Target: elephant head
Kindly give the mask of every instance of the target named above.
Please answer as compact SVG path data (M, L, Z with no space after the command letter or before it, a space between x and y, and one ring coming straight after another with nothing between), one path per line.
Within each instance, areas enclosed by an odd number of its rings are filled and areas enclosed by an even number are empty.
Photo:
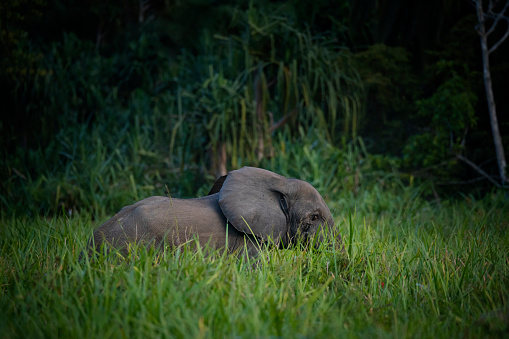
M239 231L246 234L255 236L265 242L270 239L275 243L286 247L293 243L300 241L308 242L313 240L320 243L325 233L333 234L334 221L327 205L316 189L307 182L296 179L290 179L267 170L249 167L244 168L230 172L225 176L218 179L209 194L218 194L219 205L224 215L233 226Z

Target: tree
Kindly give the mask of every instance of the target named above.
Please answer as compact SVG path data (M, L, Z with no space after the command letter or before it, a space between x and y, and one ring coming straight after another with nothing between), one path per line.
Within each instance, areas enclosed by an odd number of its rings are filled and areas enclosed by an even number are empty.
M503 15L509 6L509 1L506 2L502 10L496 14L494 7L498 4L499 0L490 0L488 6L487 11L484 12L482 0L472 0L476 7L477 15L479 23L477 27L481 42L484 80L492 131L501 181L502 185L506 184L508 179L505 172L506 168L506 161L496 113L496 106L493 92L489 60L490 54L494 52L509 35L509 18ZM488 36L494 32L497 25L501 20L505 20L508 24L505 34L490 48L488 45Z

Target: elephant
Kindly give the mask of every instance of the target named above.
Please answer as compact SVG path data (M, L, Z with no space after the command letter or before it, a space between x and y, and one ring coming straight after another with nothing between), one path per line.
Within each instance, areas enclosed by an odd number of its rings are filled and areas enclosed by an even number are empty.
M89 253L100 248L101 244L106 243L126 255L128 243L151 243L157 247L168 244L173 248L195 240L202 246L208 245L214 249L224 248L229 252L243 252L247 249L248 255L256 254L262 246L270 243L285 249L296 243L308 243L312 240L315 245L323 241L325 233L334 233L334 220L325 201L313 186L302 180L290 179L267 170L253 167L243 167L217 179L207 196L190 199L177 199L159 196L150 197L123 208L115 215L95 230L89 242ZM337 234L338 239L341 243L341 237Z

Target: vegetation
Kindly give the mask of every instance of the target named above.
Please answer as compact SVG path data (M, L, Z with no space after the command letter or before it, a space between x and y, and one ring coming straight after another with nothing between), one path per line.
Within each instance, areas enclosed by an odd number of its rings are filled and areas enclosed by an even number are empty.
M3 115L0 127L0 332L6 337L82 336L87 337L163 336L176 337L320 337L331 336L368 337L501 337L509 333L509 213L506 188L494 188L491 182L500 182L485 96L475 9L466 1L434 1L424 2L355 0L346 1L220 1L151 2L91 1L86 4L48 0L23 0L0 3L0 98ZM184 247L161 252L135 247L127 259L113 255L79 262L78 257L94 227L125 205L154 194L185 198L205 195L218 175L245 165L258 166L312 183L327 201L344 240L345 254L328 249L284 250L269 249L254 259L226 256L220 250L207 256ZM499 113L507 110L508 46L505 42L490 57L491 79ZM508 146L508 115L498 114L502 144ZM493 31L496 40L504 33Z
M344 152L361 138L366 153L377 156L380 171L398 168L403 180L415 180L431 187L435 198L458 197L457 192L485 194L499 177L482 80L479 39L475 31L476 15L472 6L451 2L426 4L425 12L442 16L443 25L421 26L422 11L410 22L383 20L380 16L390 3L382 2L376 11L372 1L343 1L333 6L321 1L260 2L228 1L219 6L203 1L152 3L93 2L87 5L29 0L2 4L0 30L2 53L0 79L3 110L10 120L1 120L0 205L3 213L32 215L87 210L99 215L112 212L136 198L171 191L174 196L191 197L227 171L246 165L265 166L279 158L274 144L325 143ZM507 110L507 101L502 92L507 75L506 44L501 44L491 58L493 87L499 111ZM390 7L397 12L413 13L413 4L395 0ZM508 144L504 114L499 116L502 144ZM399 25L416 37L391 33ZM427 40L428 35L441 37L435 41ZM479 169L494 179L490 183ZM422 47L411 43L419 37ZM319 166L331 160L322 158ZM424 32L425 27L436 32Z
M67 218L3 219L0 234L1 261L0 328L4 337L48 337L52 336L109 337L141 336L190 337L325 337L336 336L361 337L502 337L508 333L509 251L508 215L503 194L493 193L478 201L466 197L464 201L434 205L421 198L418 190L401 187L386 188L379 185L370 190L362 190L356 198L347 193L339 193L329 202L344 238L345 255L324 248L306 251L269 249L250 261L218 251L208 256L184 247L162 253L142 248L134 248L127 259L120 259L114 254L91 261L78 262L78 256L96 224L87 212Z

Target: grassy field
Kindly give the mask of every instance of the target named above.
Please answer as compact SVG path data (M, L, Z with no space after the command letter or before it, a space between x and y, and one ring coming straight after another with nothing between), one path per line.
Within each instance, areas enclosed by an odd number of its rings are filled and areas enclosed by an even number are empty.
M2 338L60 337L64 338L153 337L200 338L215 337L404 337L501 337L509 335L509 215L506 196L501 192L488 195L479 202L468 196L462 201L434 204L420 198L416 189L409 189L397 196L375 187L350 199L346 196L328 201L344 239L346 255L329 250L268 250L254 261L228 256L219 251L207 256L184 248L159 253L141 248L134 249L129 258L122 260L115 256L79 263L78 257L92 231L100 223L87 214L55 218L37 218L2 217L0 232L0 331Z

